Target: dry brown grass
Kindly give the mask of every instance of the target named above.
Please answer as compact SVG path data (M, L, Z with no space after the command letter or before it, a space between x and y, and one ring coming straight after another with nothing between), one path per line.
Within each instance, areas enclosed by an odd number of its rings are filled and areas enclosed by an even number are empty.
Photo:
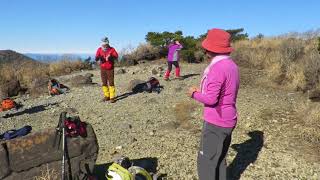
M37 78L42 77L46 77L46 78L50 76L48 69L48 65L36 65L32 66L28 66L22 67L16 72L17 77L21 83L21 84L27 86L25 87L29 87L32 81Z
M82 61L78 60L77 61L63 60L64 61L60 61L52 63L49 66L49 71L50 75L54 76L59 75L68 74L74 71L80 70L85 68L85 64Z
M39 176L34 177L34 180L57 180L59 179L58 174L54 169L50 169L48 165L46 168L46 169L41 171L41 175Z
M320 61L319 63L320 55L317 50L317 39L312 39L306 40L294 38L268 38L264 39L240 41L235 43L234 46L236 50L233 54L234 57L241 66L263 70L267 72L266 78L271 82L286 88L306 91L312 89L319 88L320 80Z
M174 112L176 120L176 121L179 125L181 127L188 130L197 132L196 131L198 130L192 122L193 119L192 114L195 110L197 108L197 104L193 103L195 102L188 101L184 101L176 104L174 108Z
M60 61L49 64L39 63L26 62L26 63L18 65L14 64L10 64L8 63L0 65L0 85L4 83L15 79L19 81L22 87L28 89L31 87L32 83L35 79L49 79L50 77L62 75L71 73L72 72L81 70L86 68L86 67L85 63L79 60L80 61L73 61L63 60L65 61Z
M294 143L298 144L296 145L297 149L301 151L301 156L307 159L311 162L319 162L320 160L320 130L319 132L320 127L319 123L320 119L320 104L318 103L306 102L302 104L301 105L300 111L297 112L297 117L296 122L293 122L292 126L294 130L294 131L291 132L295 138Z
M10 65L6 64L5 65L1 65L0 68L0 84L2 84L3 83L11 80L17 78L16 76L16 72L14 68Z
M316 144L320 144L320 133L319 128L320 130L320 123L319 125L320 119L320 104L318 103L307 102L307 103L301 105L301 108L299 113L298 111L299 122L295 125L301 130L298 133L300 138L308 142Z
M281 38L270 38L241 41L237 42L233 45L236 50L232 55L241 67L247 67L251 69L258 69L263 71L266 76L258 77L256 82L263 82L263 85L290 90L297 90L305 92L320 89L320 55L317 49L317 39L308 39L288 38L285 37ZM294 139L296 146L302 148L303 155L312 157L319 156L320 152L319 148L320 140L319 124L320 118L320 104L309 102L311 101L301 101L299 107L300 110L294 114L295 118L290 124L290 128L287 133ZM274 115L273 110L268 110L262 111L261 117L265 120L271 119Z

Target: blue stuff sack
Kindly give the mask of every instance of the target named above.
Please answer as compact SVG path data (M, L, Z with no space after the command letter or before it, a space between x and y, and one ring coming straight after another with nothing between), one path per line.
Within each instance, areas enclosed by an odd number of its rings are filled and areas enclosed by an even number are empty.
M28 126L25 126L19 129L15 130L11 130L7 131L0 136L1 139L8 140L13 139L15 138L24 136L30 133L32 129L32 127L27 125Z

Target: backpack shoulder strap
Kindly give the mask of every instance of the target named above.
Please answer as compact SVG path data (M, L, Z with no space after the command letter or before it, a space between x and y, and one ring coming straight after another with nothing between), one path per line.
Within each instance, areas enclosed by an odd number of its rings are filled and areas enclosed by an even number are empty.
M107 179L109 180L113 180L113 178L121 176L121 180L134 180L134 178L132 174L126 169L124 168L120 165L116 163L113 163L108 169Z
M138 166L132 166L127 170L132 174L133 174L135 180L135 176L137 175L141 175L147 180L153 180L153 179L149 173L143 168Z

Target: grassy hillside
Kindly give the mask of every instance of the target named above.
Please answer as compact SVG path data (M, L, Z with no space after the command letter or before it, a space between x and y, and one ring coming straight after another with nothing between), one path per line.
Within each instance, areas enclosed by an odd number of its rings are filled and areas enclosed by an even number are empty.
M267 72L265 79L267 79L271 84L290 89L306 91L313 89L320 89L320 55L317 49L318 45L318 40L315 38L308 39L296 38L289 38L284 37L280 38L268 38L258 39L239 41L234 44L235 50L233 56L241 66L250 67L248 68L262 70Z
M9 81L13 79L19 80L23 87L28 88L32 81L37 78L48 78L54 76L68 74L74 71L87 68L86 64L81 61L75 61L67 60L50 63L51 64L39 62L21 54L10 50L0 50L0 86L5 82Z

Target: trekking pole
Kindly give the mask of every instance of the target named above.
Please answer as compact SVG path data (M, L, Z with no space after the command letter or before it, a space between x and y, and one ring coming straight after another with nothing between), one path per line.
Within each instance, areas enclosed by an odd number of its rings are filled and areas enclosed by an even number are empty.
M55 130L55 134L54 138L53 147L57 146L56 145L57 139L58 137L58 143L57 147L59 148L57 148L59 151L60 145L61 135L62 131L61 133L61 128L62 116L60 115L59 121L57 126Z
M62 147L63 154L62 161L62 178L60 179L64 180L65 174L65 129L63 124L62 135L62 144L63 142Z
M66 155L65 150L65 127L64 122L66 119L66 112L62 112L60 118L62 119L61 123L62 133L62 154L63 152L62 160L61 179L64 180L65 176L65 153Z

